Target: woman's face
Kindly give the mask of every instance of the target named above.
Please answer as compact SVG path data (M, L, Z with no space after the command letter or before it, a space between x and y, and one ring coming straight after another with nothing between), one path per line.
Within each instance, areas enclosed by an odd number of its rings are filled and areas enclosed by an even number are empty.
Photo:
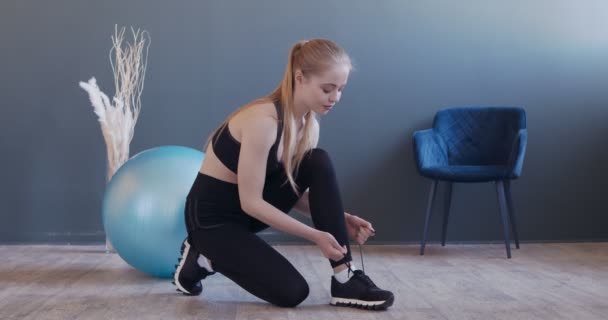
M301 76L299 83L299 88L301 95L301 101L305 104L307 108L318 114L323 115L327 114L336 103L340 100L342 92L346 86L350 70L349 66L343 65L337 65L318 75Z

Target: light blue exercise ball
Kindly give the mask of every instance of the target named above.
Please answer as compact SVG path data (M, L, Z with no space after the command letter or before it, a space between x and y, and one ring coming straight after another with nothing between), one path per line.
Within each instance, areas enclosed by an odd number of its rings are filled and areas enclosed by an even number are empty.
M102 207L103 224L106 234L115 250L123 260L136 269L155 277L167 278L171 276L180 253L180 247L187 234L185 226L184 210L187 195L193 183L204 157L204 153L191 148L179 146L161 146L138 153L121 166L108 184L104 196Z

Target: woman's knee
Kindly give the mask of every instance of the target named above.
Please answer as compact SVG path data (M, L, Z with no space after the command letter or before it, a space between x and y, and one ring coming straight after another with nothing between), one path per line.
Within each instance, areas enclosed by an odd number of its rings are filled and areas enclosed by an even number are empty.
M289 289L282 293L275 302L277 306L289 308L295 307L305 300L309 294L309 287L307 282L303 278L299 281L295 281L295 283L290 284Z
M317 171L321 170L333 172L333 166L329 154L323 149L317 148L309 150L303 160L307 168L311 170Z

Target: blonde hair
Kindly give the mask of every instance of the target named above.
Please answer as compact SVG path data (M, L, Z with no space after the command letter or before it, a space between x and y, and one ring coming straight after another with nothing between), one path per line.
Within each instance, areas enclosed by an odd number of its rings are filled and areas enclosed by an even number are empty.
M294 191L299 195L298 187L294 178L297 174L300 165L306 153L315 147L319 138L314 128L318 122L316 114L312 111L307 112L304 116L303 132L301 141L297 142L297 127L293 105L295 81L294 76L296 70L300 70L304 76L317 75L336 65L344 65L352 69L351 60L345 50L331 40L323 39L313 39L308 41L300 41L292 46L282 81L274 91L265 97L256 100L240 108L227 117L220 127L213 132L207 140L207 145L217 132L225 129L229 121L240 112L249 107L262 103L271 102L279 105L283 112L282 119L277 120L283 122L283 127L281 135L283 139L283 152L280 160L284 166L287 179Z

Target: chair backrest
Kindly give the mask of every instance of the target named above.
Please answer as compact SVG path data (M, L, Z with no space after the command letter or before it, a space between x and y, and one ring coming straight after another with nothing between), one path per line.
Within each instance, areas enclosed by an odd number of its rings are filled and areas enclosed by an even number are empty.
M526 118L524 109L517 107L453 107L440 110L435 115L433 127L436 133L440 135L445 143L448 150L448 160L450 165L506 165L519 129L526 129Z

